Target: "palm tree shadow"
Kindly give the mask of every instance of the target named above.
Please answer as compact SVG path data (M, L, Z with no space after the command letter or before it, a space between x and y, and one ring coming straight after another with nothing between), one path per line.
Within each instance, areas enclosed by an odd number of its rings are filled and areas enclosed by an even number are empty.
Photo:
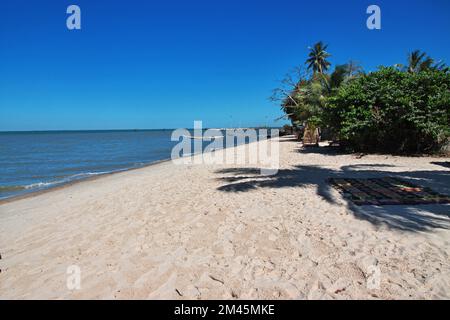
M450 168L450 162L448 161L434 161L436 162L432 162L430 163L436 165L441 166L446 168Z
M371 205L357 206L345 199L327 182L327 178L373 178L389 176L400 178L415 184L430 188L442 194L450 194L450 170L428 171L424 170L418 171L406 171L396 172L387 170L392 165L376 164L367 164L363 165L352 165L344 166L337 170L325 167L313 165L299 165L289 169L280 169L277 174L270 176L260 175L260 168L229 168L215 171L219 175L218 180L226 183L217 188L223 192L245 192L261 188L286 188L312 186L316 186L316 193L326 201L332 204L338 203L338 198L347 202L347 207L356 218L368 221L376 226L385 226L392 229L417 232L430 230L438 228L445 229L450 229L450 205L439 204L433 205L395 205L377 206Z

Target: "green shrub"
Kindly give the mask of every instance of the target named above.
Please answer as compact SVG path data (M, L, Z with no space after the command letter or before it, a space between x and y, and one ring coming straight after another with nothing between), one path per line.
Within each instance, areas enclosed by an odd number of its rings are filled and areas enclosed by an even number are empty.
M430 153L438 151L450 136L450 73L442 71L429 71L417 73L406 73L393 68L383 68L376 71L359 77L343 85L328 99L324 120L335 132L341 141L356 151L373 152L406 153Z

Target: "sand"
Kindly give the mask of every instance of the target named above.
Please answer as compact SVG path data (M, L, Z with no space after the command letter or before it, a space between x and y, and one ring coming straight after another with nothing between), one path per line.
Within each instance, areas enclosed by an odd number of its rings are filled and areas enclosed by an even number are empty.
M406 157L368 155L359 159L353 154L335 154L324 148L302 150L298 142L285 139L280 143L280 170L276 176L261 176L255 165L178 165L168 162L85 181L40 194L0 204L0 298L7 299L165 299L450 299L450 205L394 206L353 206L325 182L325 178L340 176L354 177L395 176L430 187L440 192L450 194L450 169L442 163L450 158ZM77 265L80 271L80 289L67 288L68 266Z

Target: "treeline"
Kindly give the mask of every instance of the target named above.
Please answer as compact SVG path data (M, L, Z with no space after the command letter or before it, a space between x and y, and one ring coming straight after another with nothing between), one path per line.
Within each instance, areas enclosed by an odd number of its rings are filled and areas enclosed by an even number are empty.
M354 151L399 153L406 154L429 153L437 152L448 142L450 135L450 69L443 61L436 61L419 50L409 53L407 63L387 67L383 66L374 72L366 73L359 64L353 61L337 66L330 72L331 64L328 60L330 54L322 41L311 47L306 63L306 68L298 68L284 79L280 88L275 89L272 98L280 103L283 110L294 126L318 126L329 135L331 139Z

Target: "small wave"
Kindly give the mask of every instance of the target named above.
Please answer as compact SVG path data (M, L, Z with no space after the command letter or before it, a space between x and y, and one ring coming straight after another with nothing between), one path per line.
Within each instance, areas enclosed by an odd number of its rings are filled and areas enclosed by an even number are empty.
M110 173L115 171L104 171L100 172L84 172L75 174L62 179L52 181L44 182L37 182L26 185L20 186L0 186L0 192L7 192L24 190L39 189L47 188L56 185L58 185L78 180L91 176L95 176L101 174L105 174Z
M48 188L55 186L61 185L93 176L106 174L125 171L134 168L139 167L147 163L137 163L131 167L127 168L118 169L109 171L89 172L83 172L75 174L65 177L56 180L43 182L37 182L26 185L14 185L0 186L0 193L10 194L14 193L15 194L20 193L20 191L28 192L35 191Z
M80 173L72 175L62 180L73 180L73 178L81 177L85 177L95 175L106 174L111 173L116 171L105 171L103 172L92 172Z
M37 182L39 183L35 183L28 185L27 185L22 188L27 189L31 189L45 187L50 186L57 183L58 182Z
M63 184L66 183L73 181L80 180L87 177L92 176L111 173L115 171L105 171L103 172L92 172L80 173L69 176L62 179L53 181L45 182L38 182L23 186L20 186L20 189L15 189L13 190L30 189L34 189L50 187L50 186ZM12 190L7 190L10 191L14 191Z

